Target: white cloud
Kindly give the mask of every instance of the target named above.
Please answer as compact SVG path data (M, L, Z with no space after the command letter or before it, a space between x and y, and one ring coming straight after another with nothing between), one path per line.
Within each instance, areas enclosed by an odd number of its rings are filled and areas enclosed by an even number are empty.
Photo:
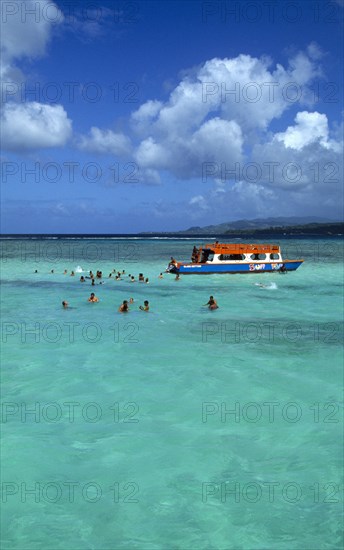
M102 130L96 127L92 127L88 136L81 136L78 145L80 149L92 152L107 154L112 154L116 156L124 156L129 154L131 150L131 144L130 139L121 133L116 133L111 130Z
M230 59L213 58L201 66L185 72L182 80L173 90L166 102L149 100L131 115L131 127L141 140L134 153L135 160L145 169L166 170L180 179L187 179L201 176L205 163L231 163L243 161L244 145L257 140L257 135L266 132L272 120L280 117L290 106L309 100L309 87L314 79L321 75L321 69L318 63L322 53L316 44L310 44L308 53L300 52L290 59L286 69L278 63L273 70L271 58L263 57L259 59L246 54Z
M5 150L20 151L39 148L60 147L64 145L70 137L72 132L72 124L65 111L61 105L45 105L35 102L29 102L23 104L9 103L4 105L1 115L1 137L2 145Z
M196 209L201 209L199 210L205 211L209 208L206 200L203 195L198 195L193 197L192 197L189 202L189 205L193 207L196 207Z
M295 118L296 126L289 126L285 132L275 134L274 139L283 143L286 148L300 150L312 143L319 142L323 147L327 148L336 147L335 142L330 142L329 137L328 120L326 115L315 112L308 112L305 111L297 113Z
M42 56L46 53L46 48L51 36L52 25L61 23L63 20L63 14L53 2L49 0L27 0L24 2L17 0L2 3L1 32L1 52L3 64L3 70L2 77L8 79L14 60L25 57L30 59Z

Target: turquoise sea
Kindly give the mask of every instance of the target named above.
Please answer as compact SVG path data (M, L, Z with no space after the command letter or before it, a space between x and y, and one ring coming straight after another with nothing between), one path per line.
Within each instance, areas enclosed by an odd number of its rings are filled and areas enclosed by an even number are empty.
M182 276L178 282L164 271L170 257L189 259L193 245L202 241L194 239L40 238L34 239L2 239L1 279L2 495L2 549L80 550L127 549L153 550L302 549L313 550L342 548L341 527L343 472L343 244L341 239L279 239L285 258L304 258L305 262L295 273L277 274ZM81 283L79 278L102 269L104 284ZM118 306L129 297L135 298L128 314L118 314ZM130 283L128 274L148 276L150 283ZM213 294L220 308L211 312L204 305ZM119 282L108 276L114 269L126 272ZM145 299L151 303L148 314L138 309ZM87 303L91 290L97 294L100 303ZM67 300L70 307L63 310L61 300Z

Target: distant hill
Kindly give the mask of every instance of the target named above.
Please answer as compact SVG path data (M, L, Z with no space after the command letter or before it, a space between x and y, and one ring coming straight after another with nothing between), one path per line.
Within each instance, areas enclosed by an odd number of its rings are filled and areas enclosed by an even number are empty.
M176 232L176 234L181 234L185 235L189 234L196 235L196 234L203 235L203 234L210 235L224 234L241 231L264 230L271 230L277 228L279 229L293 226L298 227L314 224L318 225L338 223L325 218L313 217L271 217L271 218L247 220L246 219L223 223L215 225L210 225L202 227L198 226L189 227L189 229Z

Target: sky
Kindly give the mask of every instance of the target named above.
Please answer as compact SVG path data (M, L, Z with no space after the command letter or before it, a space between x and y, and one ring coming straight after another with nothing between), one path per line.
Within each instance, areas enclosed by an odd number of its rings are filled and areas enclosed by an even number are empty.
M311 216L333 220L343 219L343 0L241 0L142 0L126 1L1 0L1 233L135 233L143 231L172 231L238 220L284 216Z

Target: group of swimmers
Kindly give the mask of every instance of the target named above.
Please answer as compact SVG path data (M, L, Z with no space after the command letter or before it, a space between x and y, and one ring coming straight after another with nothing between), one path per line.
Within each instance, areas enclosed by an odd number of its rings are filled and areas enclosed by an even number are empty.
M131 297L129 301L125 299L119 307L118 310L121 313L128 312L129 310L129 304L133 304L135 300ZM139 310L147 312L149 311L149 301L145 299L143 306L141 305L139 306ZM89 298L88 297L88 302L92 303L96 303L100 301L99 300L97 296L92 292ZM65 300L63 301L62 302L62 307L65 309L69 308L69 303Z
M97 279L99 284L103 284L103 274L101 270L97 270L95 275L92 271L89 271L89 275L81 275L79 280L83 283L88 279L91 280L91 285L94 286ZM134 275L128 273L129 282L137 282L135 281L146 283L144 284L149 284L149 278L144 276L143 273L139 273L137 280ZM126 275L125 270L117 271L114 269L110 274L109 272L108 278L111 278L115 280L124 280L124 275ZM158 277L159 279L163 279L163 273L160 273ZM65 269L63 272L64 276L68 274L68 271ZM70 276L75 276L75 271L71 271ZM50 271L51 275L55 273L54 268ZM35 270L34 273L37 274L39 270Z

